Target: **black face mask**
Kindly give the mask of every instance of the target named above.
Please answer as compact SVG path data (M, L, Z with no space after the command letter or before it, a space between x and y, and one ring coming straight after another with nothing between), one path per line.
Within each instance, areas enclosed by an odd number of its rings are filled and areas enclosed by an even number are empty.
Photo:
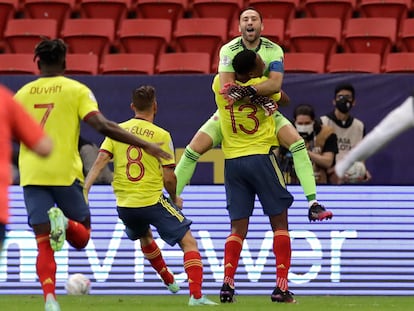
M336 107L339 111L343 113L347 113L351 110L352 106L352 101L349 96L345 96L341 95L336 100Z

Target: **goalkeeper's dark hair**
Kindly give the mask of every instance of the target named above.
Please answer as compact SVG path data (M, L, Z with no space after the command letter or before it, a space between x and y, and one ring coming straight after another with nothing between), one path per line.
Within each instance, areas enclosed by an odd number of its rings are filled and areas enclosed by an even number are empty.
M132 102L135 108L139 111L145 111L152 107L152 105L154 102L156 98L155 88L152 86L148 85L144 85L132 91Z
M60 65L64 66L66 57L67 48L63 40L59 39L44 39L35 47L34 56L34 61L38 59L41 65L53 66Z
M245 75L252 71L253 71L257 64L256 63L257 56L256 52L246 49L237 54L234 58L232 62L232 65L236 73L241 75Z
M241 10L239 14L239 21L241 16L245 11L249 10L252 10L258 13L259 16L261 21L263 21L263 19L262 15L257 9L252 6L248 6L250 7L247 7Z

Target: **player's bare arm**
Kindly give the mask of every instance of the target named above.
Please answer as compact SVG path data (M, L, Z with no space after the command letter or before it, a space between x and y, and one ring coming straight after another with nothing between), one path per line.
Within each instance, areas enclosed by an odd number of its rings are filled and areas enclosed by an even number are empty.
M176 167L170 166L166 166L164 167L163 168L163 177L164 187L166 191L167 191L172 202L178 206L181 210L182 208L182 199L176 195L176 186L177 182L175 173L174 172L174 168Z
M105 118L101 113L97 113L87 119L86 122L102 134L115 140L131 145L137 146L144 149L148 153L158 159L162 158L165 159L170 159L171 155L164 151L160 147L161 143L151 143L143 140L128 132L123 129L116 123Z
M89 193L90 189L101 172L110 161L111 158L109 154L103 151L99 152L97 157L93 165L85 179L84 189L86 193L86 195Z

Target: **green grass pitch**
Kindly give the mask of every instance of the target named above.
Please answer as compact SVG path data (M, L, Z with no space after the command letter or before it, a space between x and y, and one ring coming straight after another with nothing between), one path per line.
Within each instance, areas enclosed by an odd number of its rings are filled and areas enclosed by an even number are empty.
M221 304L217 306L206 306L190 307L187 305L188 297L184 295L145 296L127 295L108 296L104 295L72 296L62 295L58 297L62 311L135 311L139 310L146 311L180 311L192 309L238 311L284 310L295 311L403 311L414 310L414 296L309 296L297 296L298 304L283 304L271 303L269 296L237 296L237 303L229 304ZM0 295L0 310L11 311L29 311L44 310L43 299L41 295ZM218 296L209 295L208 297L218 303Z

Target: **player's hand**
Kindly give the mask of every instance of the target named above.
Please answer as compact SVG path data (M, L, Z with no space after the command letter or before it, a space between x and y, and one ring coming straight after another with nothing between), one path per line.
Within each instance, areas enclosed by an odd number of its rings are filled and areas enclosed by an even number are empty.
M176 198L174 202L175 206L176 205L181 211L183 207L183 199L181 197L177 196L176 197Z
M150 143L144 148L143 148L147 153L157 158L158 159L171 159L172 157L169 153L165 152L160 146L164 143Z
M85 188L83 188L83 192L84 198L86 203L89 204L88 196L89 192L89 190Z
M268 97L259 95L255 95L250 98L251 103L261 106L265 111L265 115L268 116L269 116L276 112L278 108L278 104L275 101Z
M223 89L221 89L219 93L222 94L226 101L230 104L234 104L234 102L238 101L246 97L256 95L257 91L254 87L250 86L241 86L236 84L228 83L224 85Z

